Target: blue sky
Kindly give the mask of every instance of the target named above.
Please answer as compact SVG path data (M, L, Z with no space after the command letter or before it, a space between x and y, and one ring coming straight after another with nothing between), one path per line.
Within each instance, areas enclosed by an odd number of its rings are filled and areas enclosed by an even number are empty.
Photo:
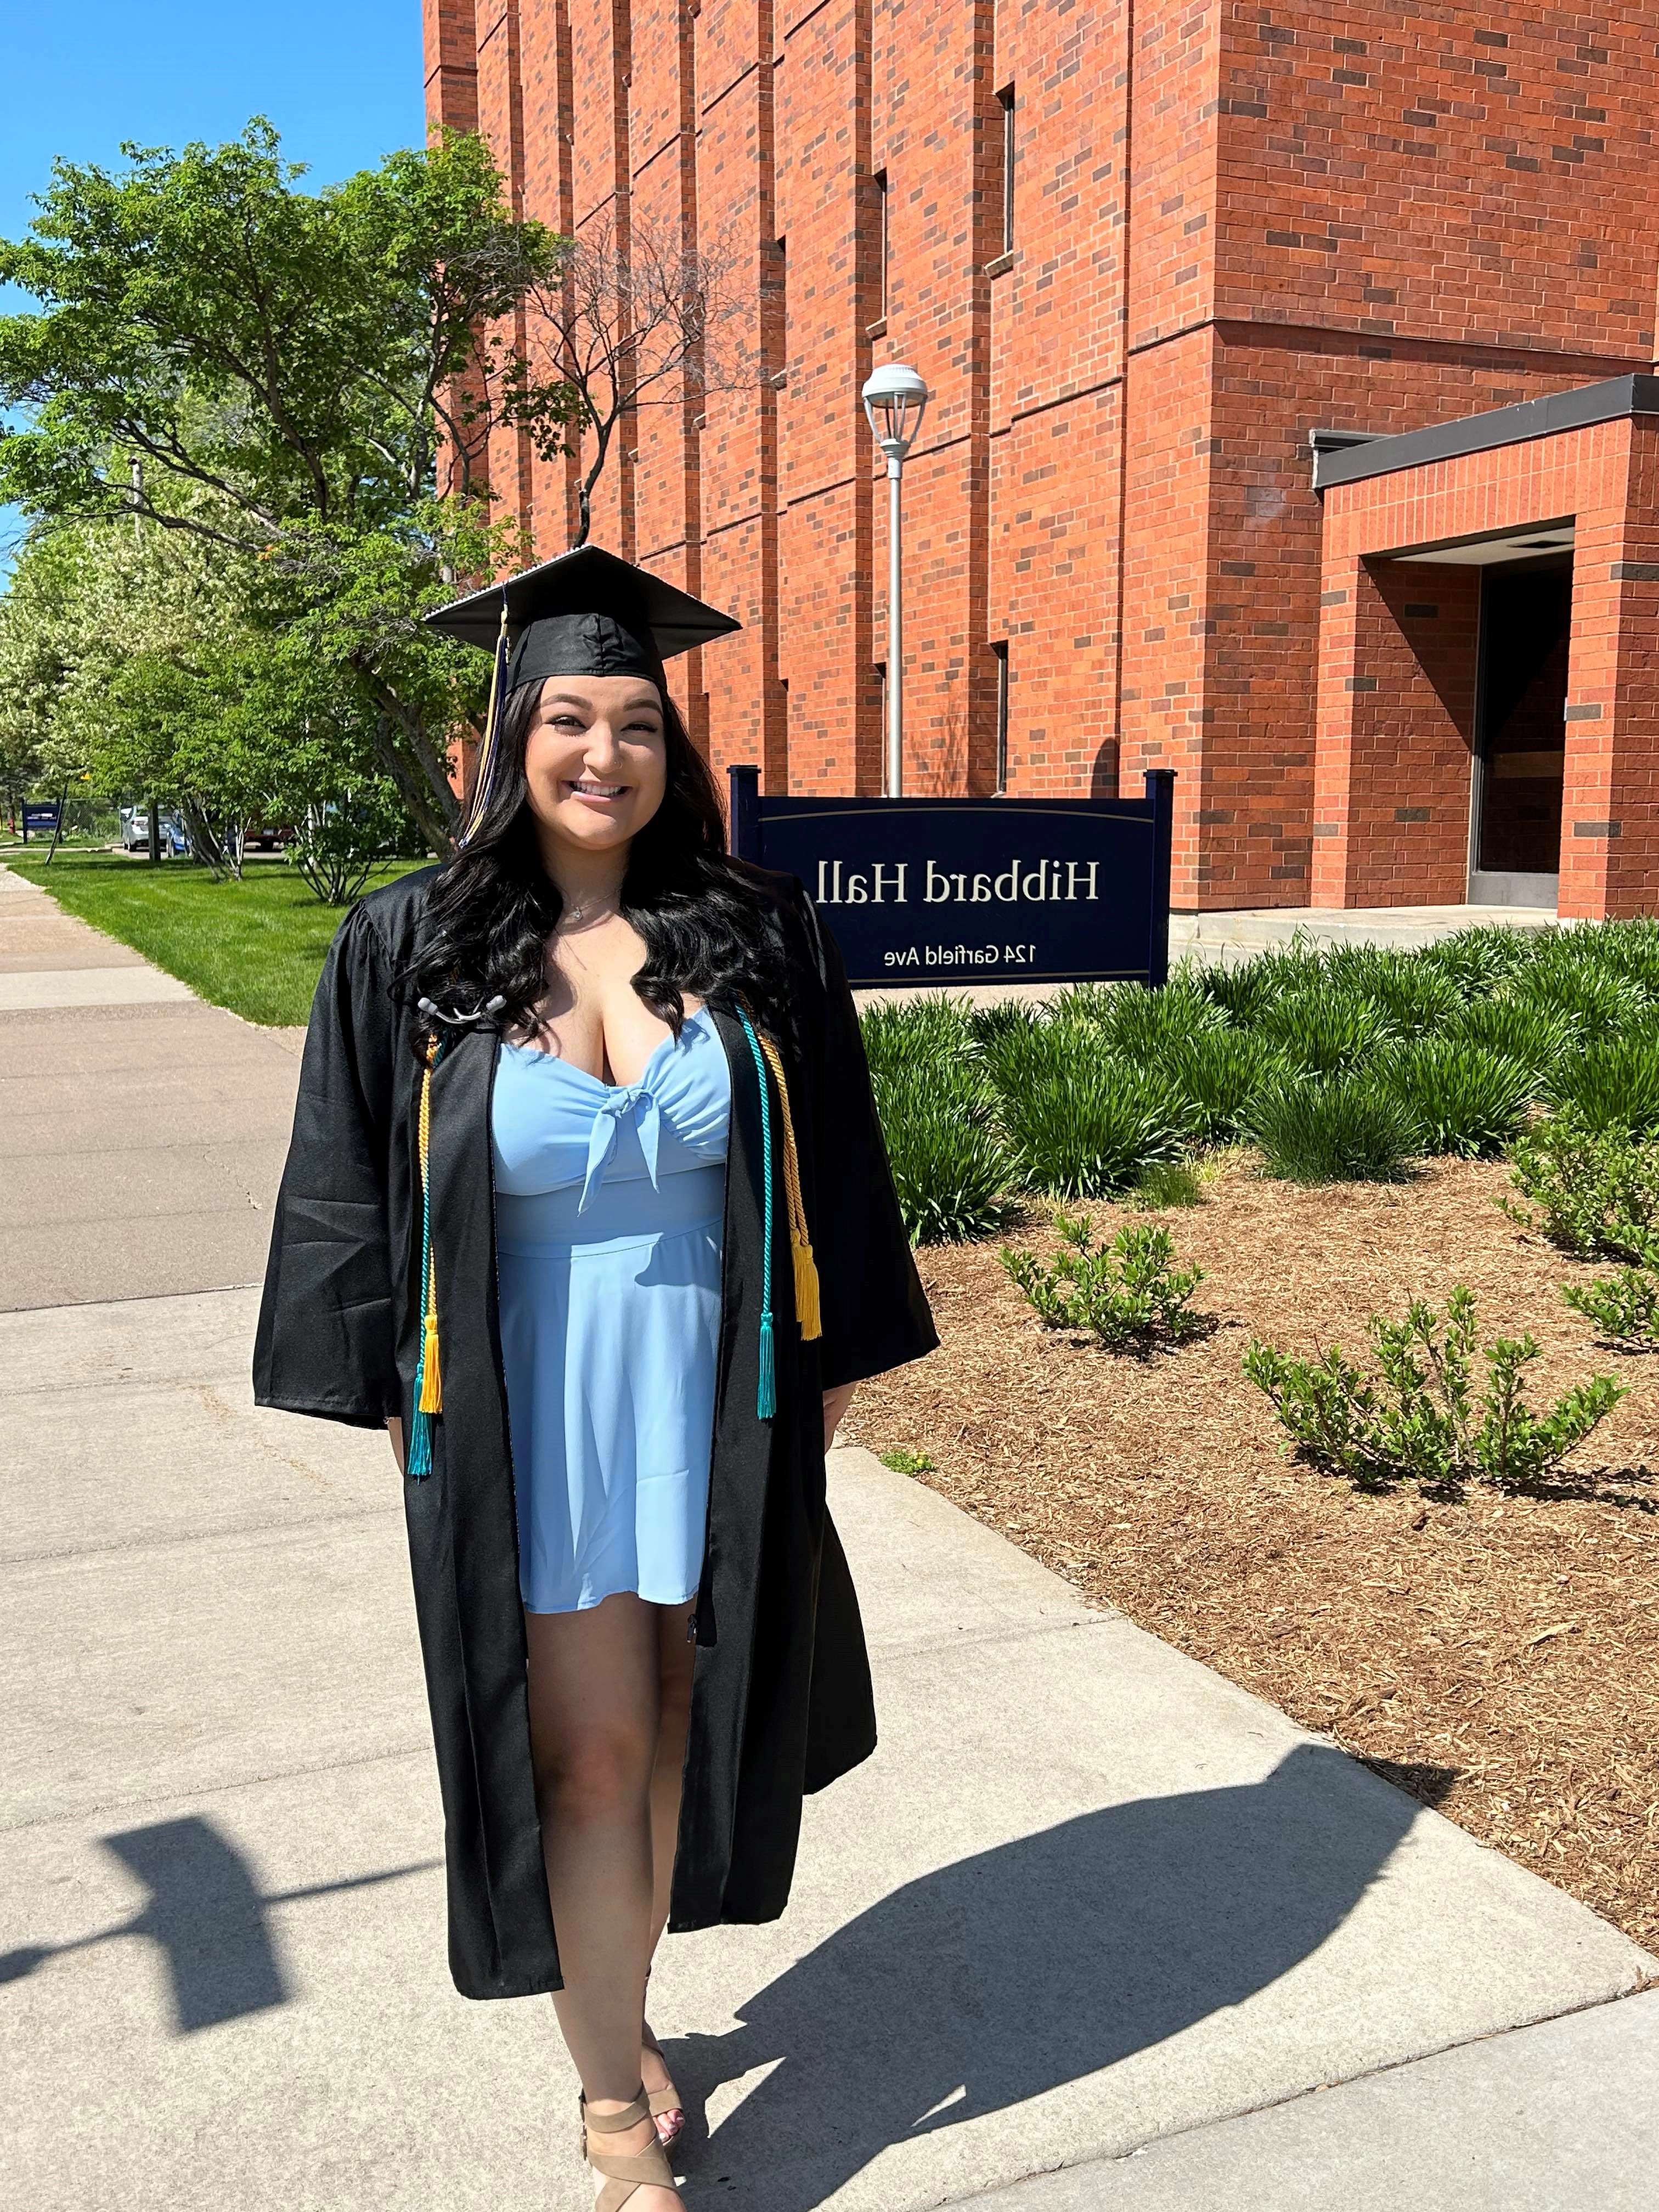
M21 236L33 215L29 197L45 187L54 156L115 164L122 141L169 146L233 137L256 112L275 124L289 158L308 163L313 185L333 180L424 137L420 0L0 0L0 236ZM15 513L0 508L0 573L19 526ZM18 294L0 295L0 306L11 310L27 303Z

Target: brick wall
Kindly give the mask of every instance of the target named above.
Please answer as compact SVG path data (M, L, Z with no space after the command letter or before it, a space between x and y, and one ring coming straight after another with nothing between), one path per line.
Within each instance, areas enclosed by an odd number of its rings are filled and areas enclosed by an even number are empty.
M526 210L560 226L678 222L688 240L736 241L759 374L746 388L643 410L600 490L594 535L734 608L746 629L675 672L695 728L715 763L759 759L769 789L880 788L886 491L857 394L876 360L910 360L935 395L905 476L907 788L989 790L995 774L996 659L1008 653L1007 788L1028 795L1138 788L1146 765L1177 769L1175 902L1184 908L1306 903L1334 880L1320 794L1322 522L1306 440L1314 427L1404 430L1652 364L1658 247L1652 226L1620 214L1645 205L1659 67L1650 25L1560 12L1494 19L1467 0L1399 11L1359 0L1265 7L1192 0L427 0L429 113L487 131ZM544 556L569 541L569 471L498 440L491 480ZM1636 578L1601 611L1621 682L1639 687ZM1015 206L1012 251L1002 252L1003 106L1013 88ZM1342 863L1344 885L1396 867L1383 807L1376 859ZM1429 678L1425 743L1451 742ZM889 248L884 298L878 178L884 177ZM1617 803L1644 804L1626 766Z

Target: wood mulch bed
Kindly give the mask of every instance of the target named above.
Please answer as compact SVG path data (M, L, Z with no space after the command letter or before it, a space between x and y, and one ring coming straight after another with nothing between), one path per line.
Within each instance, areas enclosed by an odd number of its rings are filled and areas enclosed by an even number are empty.
M905 1448L932 1458L923 1480L1081 1589L1338 1742L1479 1837L1572 1893L1645 1946L1659 1949L1659 1360L1612 1353L1559 1297L1559 1285L1589 1272L1516 1228L1492 1201L1510 1186L1501 1164L1437 1163L1408 1184L1303 1189L1261 1178L1243 1158L1224 1167L1201 1206L1152 1216L1173 1228L1178 1261L1208 1271L1194 1302L1218 1317L1213 1334L1188 1347L1137 1360L1042 1328L1000 1266L995 1243L917 1254L943 1343L932 1358L861 1385L842 1434L880 1452ZM1359 1352L1371 1310L1398 1316L1413 1294L1439 1305L1459 1280L1475 1290L1481 1339L1530 1330L1546 1355L1529 1371L1532 1404L1599 1369L1631 1389L1547 1495L1504 1495L1481 1486L1455 1503L1425 1499L1413 1486L1374 1495L1284 1456L1271 1407L1239 1369L1251 1333L1301 1352L1338 1340ZM1039 1214L1006 1241L1049 1254L1056 1241ZM1128 1217L1096 1206L1097 1230Z

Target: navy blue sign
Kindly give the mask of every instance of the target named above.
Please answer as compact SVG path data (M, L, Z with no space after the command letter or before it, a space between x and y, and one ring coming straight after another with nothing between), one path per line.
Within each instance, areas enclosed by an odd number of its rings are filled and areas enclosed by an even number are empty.
M1173 771L1148 772L1144 800L762 797L757 767L730 769L731 848L738 857L799 877L832 931L854 986L1133 980L1159 986L1166 980Z
M31 833L48 836L57 830L59 816L59 802L24 802L21 807L22 839L26 844Z

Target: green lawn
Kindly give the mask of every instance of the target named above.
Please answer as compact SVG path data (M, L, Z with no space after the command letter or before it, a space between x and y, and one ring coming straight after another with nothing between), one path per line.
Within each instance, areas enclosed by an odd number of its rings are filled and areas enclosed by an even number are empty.
M323 958L343 915L313 898L297 872L279 860L249 861L243 882L213 882L205 869L184 860L168 860L157 866L120 854L62 850L50 866L18 850L5 855L11 870L47 890L65 909L143 954L210 1001L262 1025L304 1024ZM388 881L422 862L400 860L376 871L373 884Z

